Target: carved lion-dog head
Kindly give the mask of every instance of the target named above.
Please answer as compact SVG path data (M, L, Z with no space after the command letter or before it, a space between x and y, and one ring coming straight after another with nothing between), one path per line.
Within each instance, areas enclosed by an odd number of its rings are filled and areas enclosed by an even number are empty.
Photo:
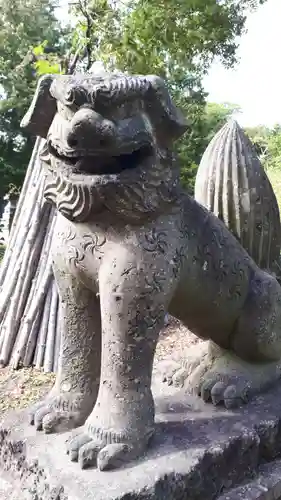
M187 127L185 120L180 112L174 105L163 80L156 76L130 76L104 73L100 75L88 74L78 74L71 76L44 76L39 82L31 106L22 121L22 126L32 133L46 139L41 158L48 171L48 177L44 196L57 206L58 210L70 220L83 222L90 219L92 215L108 210L124 218L136 220L163 210L165 205L173 201L178 183L178 172L174 165L174 158L171 152L172 142L183 134Z

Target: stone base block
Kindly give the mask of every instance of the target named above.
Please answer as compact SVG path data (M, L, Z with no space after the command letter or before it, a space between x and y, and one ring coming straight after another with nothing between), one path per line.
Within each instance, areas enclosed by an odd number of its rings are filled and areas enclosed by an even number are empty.
M243 500L277 500L281 495L281 465L275 460L274 473L267 486L264 482L255 483L259 474L266 474L264 467L281 456L281 383L269 393L262 395L246 406L234 411L225 410L205 404L198 398L187 395L184 391L161 384L156 375L153 386L157 410L156 434L145 457L119 470L108 472L100 472L94 469L80 470L77 463L71 463L65 451L65 442L70 434L44 435L28 425L25 411L12 413L3 420L0 435L0 499L19 500L226 500ZM249 484L252 493L261 496L250 496ZM1 487L4 493L1 497Z

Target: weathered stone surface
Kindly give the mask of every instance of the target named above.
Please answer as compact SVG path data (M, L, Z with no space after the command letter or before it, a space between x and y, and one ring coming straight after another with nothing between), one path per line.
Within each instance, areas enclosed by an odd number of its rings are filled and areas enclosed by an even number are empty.
M216 405L222 402L228 408L247 402L254 395L268 389L281 376L281 287L273 277L260 270L237 240L227 229L224 223L182 191L176 159L171 144L187 129L184 118L174 105L164 82L156 76L133 76L104 73L100 75L61 75L39 83L38 92L24 123L33 132L52 99L53 120L46 118L50 124L42 160L48 174L45 197L55 205L59 212L53 239L53 268L62 306L62 339L57 380L51 392L31 410L31 423L48 433L84 426L68 443L69 459L84 469L93 465L104 471L117 468L143 455L155 431L155 411L151 382L154 354L158 338L167 310L201 338L212 341L201 344L199 349L187 354L183 369L177 370L176 379L186 379L190 389ZM256 453L248 454L249 446L253 448L252 431L239 451L253 461ZM225 448L213 451L222 470L225 465ZM232 474L245 474L245 462L241 470L237 460ZM46 128L39 125L38 132L46 138ZM209 450L202 463L211 465Z
M0 449L0 477L12 479L15 492L13 500L178 500L226 500L229 496L229 500L276 500L281 490L281 479L277 477L280 464L260 466L261 462L272 459L281 452L281 438L277 436L274 427L280 421L281 409L281 386L253 401L247 406L231 411L206 405L198 398L190 396L169 386L162 386L156 372L153 387L156 404L156 433L150 448L144 458L106 474L94 469L82 471L67 459L65 442L70 433L57 434L55 441L52 436L36 433L33 427L27 425L25 412L13 413L1 425L12 430L12 436L1 440ZM266 426L270 445L265 455L262 442ZM272 496L256 496L261 492L271 492ZM237 487L244 480L245 486ZM3 469L7 470L3 477Z
M1 477L0 478L0 496L1 500L6 500L11 499L14 490L14 486L12 483Z
M279 259L281 243L281 228L278 204L271 184L261 164L253 145L235 119L230 119L215 136L208 146L203 156L197 172L195 187L195 199L222 220L228 228L238 239L257 264L264 269L276 270L275 264Z
M279 460L268 464L261 465L258 469L255 479L249 483L237 487L219 496L218 500L281 500L281 461Z

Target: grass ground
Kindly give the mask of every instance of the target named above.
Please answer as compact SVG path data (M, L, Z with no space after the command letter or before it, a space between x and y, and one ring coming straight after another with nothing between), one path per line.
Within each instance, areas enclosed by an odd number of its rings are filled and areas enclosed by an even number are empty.
M39 400L44 393L52 386L54 378L54 374L46 374L38 370L28 369L26 368L15 371L7 367L0 370L0 413L2 417L7 411L14 409L19 409L27 407L33 402Z

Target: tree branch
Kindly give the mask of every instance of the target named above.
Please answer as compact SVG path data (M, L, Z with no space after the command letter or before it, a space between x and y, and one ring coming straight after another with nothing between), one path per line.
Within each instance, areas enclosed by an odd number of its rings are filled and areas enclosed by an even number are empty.
M88 11L87 10L87 1L83 2L85 3L83 4L82 0L79 0L79 7L81 12L85 18L87 23L86 36L86 44L87 64L86 69L87 71L91 68L92 64L91 51L92 53L91 47L90 36L91 38L92 21L91 17Z

